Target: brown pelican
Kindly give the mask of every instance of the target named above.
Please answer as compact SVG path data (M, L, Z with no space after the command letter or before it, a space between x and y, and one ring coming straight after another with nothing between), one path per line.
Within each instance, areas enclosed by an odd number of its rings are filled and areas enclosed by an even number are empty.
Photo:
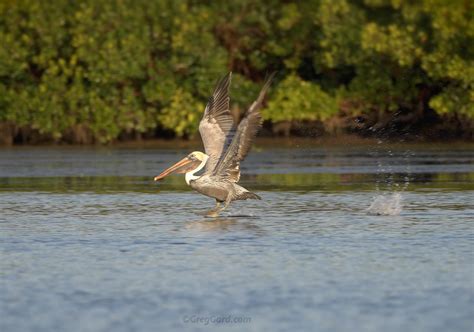
M240 163L246 156L251 148L251 144L262 124L262 118L259 111L270 84L273 75L266 81L258 97L249 108L238 125L235 125L229 107L229 89L231 81L231 72L217 82L213 93L208 102L199 125L199 130L206 154L198 151L193 152L154 178L155 182L173 173L185 173L185 181L192 188L200 193L216 199L216 207L205 214L211 217L215 217L228 206L230 202L237 200L256 199L262 199L258 195L237 184L240 178ZM195 174L204 168L204 172L200 175Z

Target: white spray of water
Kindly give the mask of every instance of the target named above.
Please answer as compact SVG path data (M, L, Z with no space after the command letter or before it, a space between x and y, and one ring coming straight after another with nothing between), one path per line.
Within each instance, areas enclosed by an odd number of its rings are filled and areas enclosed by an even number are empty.
M401 154L398 150L392 151L389 146L386 146L382 140L379 140L371 154L377 161L377 171L375 183L375 187L377 194L373 199L370 205L366 210L367 214L374 215L395 216L400 214L403 208L402 199L402 193L407 190L410 183L411 169L411 159L414 154L411 150L407 150Z
M369 208L367 209L367 213L373 215L379 215L392 216L399 215L402 210L402 197L401 193L396 192L391 194L381 195L376 196L373 201Z

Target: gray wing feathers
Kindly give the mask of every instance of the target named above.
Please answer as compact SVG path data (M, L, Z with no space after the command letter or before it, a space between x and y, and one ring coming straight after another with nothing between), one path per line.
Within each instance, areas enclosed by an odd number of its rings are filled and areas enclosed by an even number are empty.
M210 158L206 164L206 173L212 172L223 152L226 141L226 138L234 125L233 118L230 112L229 101L230 103L229 90L231 79L231 73L230 73L221 79L217 83L212 96L210 98L207 105L202 119L199 126L199 131L201 135L206 153Z
M252 143L262 124L262 118L260 112L264 98L270 86L273 75L271 75L264 85L257 99L252 104L239 124L231 142L225 153L218 163L214 170L213 175L216 175L227 178L230 182L237 182L240 178L240 163L246 156L250 150Z

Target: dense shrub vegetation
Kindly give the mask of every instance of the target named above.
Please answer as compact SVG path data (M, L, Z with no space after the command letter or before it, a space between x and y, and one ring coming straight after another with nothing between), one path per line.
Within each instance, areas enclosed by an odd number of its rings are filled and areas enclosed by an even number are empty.
M474 2L470 0L312 0L293 2L278 0L199 1L149 0L72 1L68 0L0 0L0 138L5 142L29 142L43 140L89 143L131 138L170 135L189 137L195 134L201 113L215 81L228 70L235 71L232 92L235 109L243 109L257 93L261 82L270 71L277 70L278 75L264 113L269 125L285 122L291 124L318 123L324 132L386 133L391 134L410 133L472 137L474 116Z

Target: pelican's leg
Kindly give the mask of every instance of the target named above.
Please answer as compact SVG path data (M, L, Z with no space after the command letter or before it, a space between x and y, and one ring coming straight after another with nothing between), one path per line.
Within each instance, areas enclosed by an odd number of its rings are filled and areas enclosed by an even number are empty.
M217 217L220 211L220 208L221 202L216 199L216 204L215 208L210 210L206 212L206 216L211 217Z
M227 208L232 200L232 193L229 193L224 203L224 206L218 210L220 211L218 212L221 212Z
M211 217L217 217L220 213L221 212L227 208L231 201L233 196L232 193L229 193L224 203L224 206L220 207L221 202L220 202L216 200L216 208L213 210L208 211L208 212L206 215L206 216Z

